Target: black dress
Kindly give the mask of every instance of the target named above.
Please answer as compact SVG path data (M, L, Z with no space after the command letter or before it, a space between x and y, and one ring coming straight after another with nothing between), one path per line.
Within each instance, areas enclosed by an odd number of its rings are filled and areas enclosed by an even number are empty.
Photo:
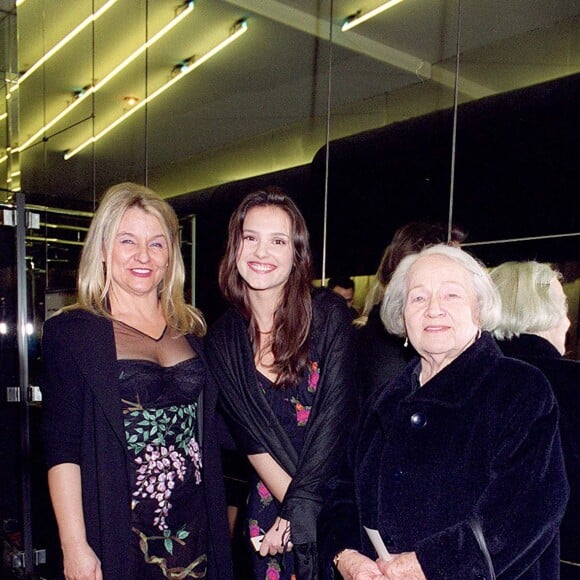
M129 557L131 579L204 578L207 566L207 532L208 522L203 489L203 467L199 436L198 397L207 378L204 364L195 354L185 338L166 328L161 337L154 339L122 323L115 322L114 326L119 370L121 403L127 442L127 466L130 485L132 538Z
M283 389L278 388L264 375L257 373L259 385L270 407L298 453L302 452L306 427L314 401L319 379L318 362L311 362L308 374L296 385ZM254 471L251 482L247 508L247 533L250 538L266 533L274 524L276 517L280 516L280 506L266 486ZM292 554L261 557L258 552L253 551L254 578L267 580L296 579Z

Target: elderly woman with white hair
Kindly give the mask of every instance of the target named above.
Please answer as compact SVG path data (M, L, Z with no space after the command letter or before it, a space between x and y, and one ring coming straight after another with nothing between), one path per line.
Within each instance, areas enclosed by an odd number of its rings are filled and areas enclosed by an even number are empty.
M329 483L328 501L320 524L325 543L323 556L345 579L486 579L491 578L558 579L559 540L558 531L568 493L558 430L558 409L547 379L534 367L503 356L490 334L500 318L500 298L485 268L467 253L457 248L439 244L405 258L398 266L387 289L381 312L387 331L405 337L419 354L391 384L372 398L363 413L342 474ZM378 552L366 529L378 532L388 552Z
M568 504L560 530L561 546L561 579L580 578L580 425L577 420L580 415L580 362L564 358L566 337L570 325L566 296L563 289L561 274L549 264L532 261L522 262L506 262L492 270L491 275L502 297L502 312L501 321L494 331L500 347L506 356L523 360L539 368L550 381L560 408L560 431L567 475L571 490Z

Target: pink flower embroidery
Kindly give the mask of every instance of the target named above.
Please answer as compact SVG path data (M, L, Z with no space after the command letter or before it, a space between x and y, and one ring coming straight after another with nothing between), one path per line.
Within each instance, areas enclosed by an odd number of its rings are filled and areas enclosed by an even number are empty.
M297 423L298 426L305 426L308 421L311 409L311 406L305 406L297 399L294 396L291 400L295 407Z
M318 384L320 375L319 367L317 362L313 362L309 373L308 384L308 392L316 392Z
M268 564L268 567L266 571L266 577L265 575L266 580L280 580L280 573L281 569L279 564L275 560L271 559Z
M258 523L258 521L254 519L249 519L248 524L250 537L256 537L260 535L260 529Z
M273 499L271 494L267 487L260 481L259 481L256 487L261 501L262 505L267 506Z

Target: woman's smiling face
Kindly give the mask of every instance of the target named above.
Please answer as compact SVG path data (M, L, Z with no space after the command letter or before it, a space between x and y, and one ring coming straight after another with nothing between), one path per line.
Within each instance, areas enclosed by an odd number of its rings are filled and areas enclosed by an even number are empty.
M239 273L252 292L270 292L278 296L288 279L293 266L294 254L292 239L292 225L290 216L281 208L274 206L258 206L249 210L244 220L242 235L242 242L239 249L236 265Z
M140 296L157 293L157 289L166 274L169 258L168 242L164 231L159 221L156 217L137 207L127 209L121 220L118 231L112 243L111 260L111 290L119 299L123 296Z
M468 272L461 266L446 256L435 254L419 258L409 271L407 282L407 296L404 311L405 326L409 340L421 356L441 356L452 360L473 342L479 330L479 321L476 295Z

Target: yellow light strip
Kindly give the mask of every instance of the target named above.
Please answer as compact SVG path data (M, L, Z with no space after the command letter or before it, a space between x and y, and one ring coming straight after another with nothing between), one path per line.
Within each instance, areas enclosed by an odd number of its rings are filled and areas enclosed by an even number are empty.
M92 94L98 91L123 70L140 55L163 37L188 15L194 10L194 2L187 2L187 6L172 20L169 23L110 72L94 86L90 86L80 94L76 98L71 104L49 122L40 129L19 147L19 151L23 151L39 137L70 113Z
M167 82L120 117L96 135L90 138L74 149L67 151L64 155L65 160L70 159L89 145L98 141L136 112L159 96L172 86L181 80L191 72L196 69L238 38L247 31L247 23L244 21L238 23L231 35L207 53L190 63L184 64L182 70Z
M357 12L357 13L352 15L347 18L342 26L341 31L347 31L379 14L396 5L404 0L391 0L366 13Z
M114 5L119 0L109 0L98 10L89 16L46 53L24 73L19 77L18 81L11 86L10 91L12 92L18 89L20 84L51 58L90 24L95 21Z

